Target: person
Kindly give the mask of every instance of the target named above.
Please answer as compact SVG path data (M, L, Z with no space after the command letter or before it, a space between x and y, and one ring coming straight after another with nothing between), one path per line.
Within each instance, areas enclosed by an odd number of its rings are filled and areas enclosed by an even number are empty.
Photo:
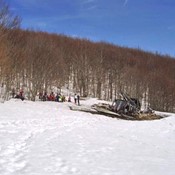
M42 92L39 92L39 99L42 100L43 94Z
M77 102L80 107L80 95L78 93L77 98Z
M13 87L12 92L12 98L14 98L16 93L15 94L15 89Z
M23 98L23 89L21 89L19 94L21 98L22 96Z
M47 92L44 92L42 99L44 101L48 100L47 99Z
M69 95L68 100L68 102L71 102L71 97Z
M54 92L51 92L50 96L49 97L49 101L55 101L55 97Z
M60 96L62 95L57 93L56 98L56 102L59 102L60 100Z
M77 102L77 94L74 95L74 101L76 105Z
M24 93L23 89L21 89L19 94L20 96L20 98L23 102L24 98Z
M66 100L64 95L62 95L62 102L65 102Z
M14 97L20 99L23 101L25 99L23 94L23 90L21 89L19 93L20 94L18 94Z

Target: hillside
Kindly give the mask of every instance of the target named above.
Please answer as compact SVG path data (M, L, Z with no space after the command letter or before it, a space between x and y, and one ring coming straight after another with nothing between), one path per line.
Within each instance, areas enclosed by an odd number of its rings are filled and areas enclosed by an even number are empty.
M25 92L29 99L34 101L38 93L46 91L49 93L56 87L58 93L63 87L68 90L70 89L81 94L81 96L89 96L107 100L112 100L117 97L119 92L124 92L140 100L144 99L153 109L157 110L173 112L175 109L174 103L175 99L175 59L168 56L159 55L158 53L151 53L136 49L126 48L103 42L94 43L86 39L73 38L66 36L34 31L25 31L18 29L0 31L2 34L2 41L0 44L0 82L5 94L1 94L6 100L9 99L11 91L14 90L17 94L22 88Z
M123 92L142 101L144 99L144 103L149 105L156 110L175 112L175 59L167 55L162 55L156 52L155 53L147 52L138 48L129 48L105 42L93 42L87 39L79 38L56 34L31 30L24 30L20 27L21 23L21 18L14 14L6 1L0 0L0 86L0 91L0 99L7 100L11 98L12 92L19 93L20 90L24 90L28 99L34 101L38 93L51 92L55 89L55 93L61 91L63 88L70 89L82 96L87 96L96 97L100 99L111 100L117 98L119 93ZM151 38L146 41L151 44ZM167 45L162 41L161 45Z

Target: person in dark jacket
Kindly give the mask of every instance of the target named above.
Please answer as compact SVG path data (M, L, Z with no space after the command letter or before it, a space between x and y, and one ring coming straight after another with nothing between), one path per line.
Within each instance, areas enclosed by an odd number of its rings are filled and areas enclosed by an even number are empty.
M60 94L57 93L56 98L55 96L55 101L58 102L60 101Z
M47 96L47 92L44 92L42 99L44 101L46 101L48 97Z
M80 104L80 95L78 93L77 98L77 102L79 106Z
M71 102L71 97L69 95L68 100L68 102Z

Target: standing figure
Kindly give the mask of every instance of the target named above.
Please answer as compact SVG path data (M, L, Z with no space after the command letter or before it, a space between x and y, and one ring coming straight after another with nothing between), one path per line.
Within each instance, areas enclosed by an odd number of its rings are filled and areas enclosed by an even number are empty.
M77 102L77 94L74 95L74 101L76 105Z
M20 97L23 97L23 89L21 89L19 93Z
M43 94L42 92L39 92L39 99L42 100Z
M71 97L69 95L68 100L68 102L71 102Z
M78 93L77 98L77 102L80 107L80 95Z
M47 92L44 92L42 99L44 101L48 100L47 99Z
M23 89L21 89L19 93L20 94L16 96L16 98L20 98L23 102L24 98L24 96L23 92L24 94Z
M64 95L62 95L62 102L65 102L66 100Z
M51 92L50 96L49 97L49 101L55 101L55 97L54 92Z
M59 102L60 98L60 94L57 93L56 98L55 96L55 101L58 102Z
M16 93L15 94L15 89L13 87L12 92L12 98L14 98Z

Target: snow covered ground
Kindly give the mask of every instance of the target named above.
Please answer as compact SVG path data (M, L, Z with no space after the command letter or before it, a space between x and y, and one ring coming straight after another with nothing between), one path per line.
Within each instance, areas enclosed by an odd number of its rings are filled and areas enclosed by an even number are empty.
M147 121L128 121L106 117L105 116L69 110L69 105L74 105L73 103L39 102L22 101L16 99L0 104L0 175L166 175L175 175L175 114L170 114L171 116L161 120ZM89 99L80 103L90 105L98 102L96 99Z

